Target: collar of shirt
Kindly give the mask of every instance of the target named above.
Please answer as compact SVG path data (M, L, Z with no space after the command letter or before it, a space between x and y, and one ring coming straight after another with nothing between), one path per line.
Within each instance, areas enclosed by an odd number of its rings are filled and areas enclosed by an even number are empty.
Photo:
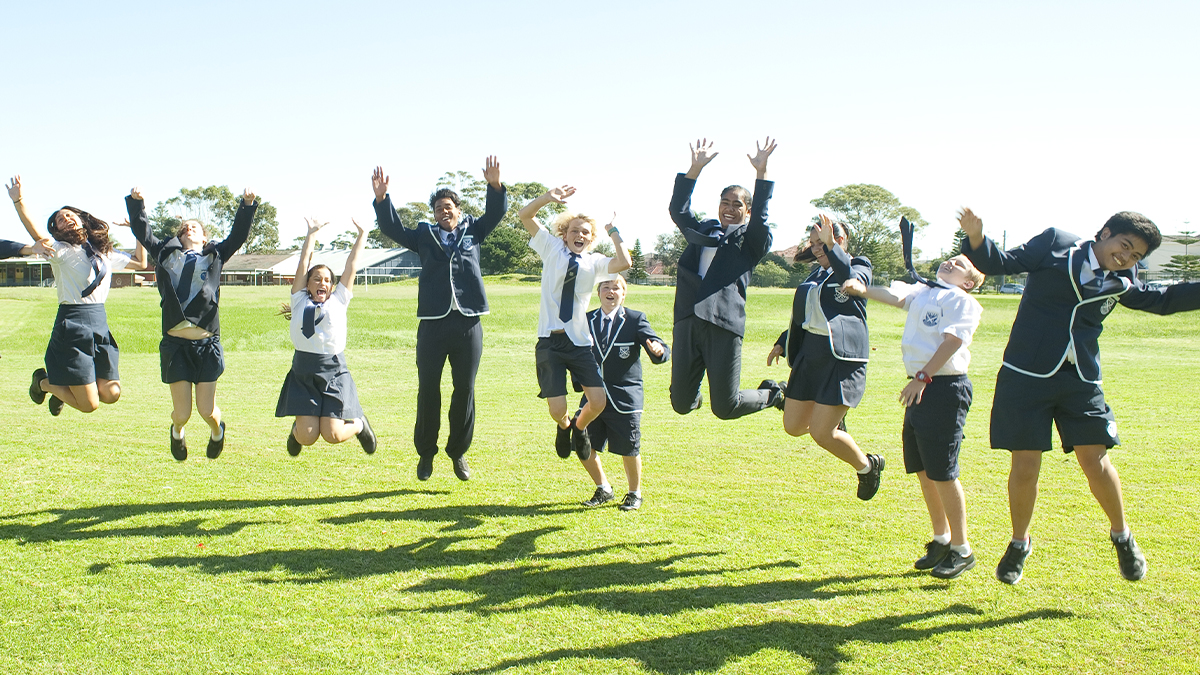
M1098 277L1102 278L1106 276L1107 272L1101 269L1100 265L1096 257L1092 246L1088 246L1088 252L1089 256L1086 264L1081 268L1080 279L1081 283L1086 285Z

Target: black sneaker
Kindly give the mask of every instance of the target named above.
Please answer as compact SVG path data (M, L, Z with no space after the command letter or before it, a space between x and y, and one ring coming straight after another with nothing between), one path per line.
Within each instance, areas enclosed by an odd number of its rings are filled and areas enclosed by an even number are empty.
M59 416L64 408L65 402L61 399L54 395L51 395L48 405L49 412L54 416Z
M222 436L220 440L213 440L211 437L211 433L207 446L206 453L207 459L217 459L221 453L223 449L225 441L225 423L222 421L219 426L220 426Z
M376 451L377 445L377 438L367 419L365 413L361 418L362 428L360 432L356 435L363 449L366 454L372 454Z
M1128 580L1135 581L1142 579L1146 573L1147 565L1145 558L1139 547L1131 534L1124 542L1112 540L1117 552L1120 570L1123 577Z
M170 446L172 457L178 461L185 461L187 458L187 448L185 438L176 438L173 429L173 424L169 429L171 444Z
M622 511L630 511L637 510L643 504L643 498L630 492L626 494L622 502L618 507Z
M614 492L610 489L607 490L602 487L597 487L593 495L589 500L582 502L582 505L589 507L593 507L601 505L613 500L614 498Z
M868 454L867 458L871 469L866 473L858 474L858 483L857 495L860 500L870 500L877 492L880 485L881 473L885 466L885 460L880 454Z
M581 460L590 457L591 451L591 445L589 436L586 427L581 429L577 427L578 414L571 422L571 437L570 435L571 448Z
M945 559L950 551L950 544L943 544L936 541L931 541L925 544L926 554L914 562L914 568L918 570L926 570L934 568Z
M572 425L566 428L557 427L557 435L555 444L557 453L560 458L566 459L570 457L572 451L571 436L571 432L573 425L573 420Z
M778 381L764 380L756 387L760 390L765 390L769 391L768 405L776 408L782 411L784 408L784 393L786 390L786 383Z
M289 434L287 441L287 452L293 457L299 456L303 448L303 447L294 436L294 429Z
M470 481L470 471L468 463L465 456L460 456L452 459L453 469L457 478L462 481Z
M954 579L974 567L976 562L973 552L965 557L951 549L948 555L935 567L931 571L931 575L937 578L944 579Z
M47 371L43 368L37 368L32 375L32 381L29 390L29 394L31 399L35 404L40 405L45 402L46 392L40 388L40 380L47 378Z
M997 567L995 572L997 579L1004 583L1012 585L1017 583L1021 580L1023 573L1023 567L1027 558L1032 551L1031 539L1024 548L1018 548L1015 542L1010 542L1006 551Z
M427 481L432 475L434 455L425 456L421 455L417 467L417 478L421 481Z

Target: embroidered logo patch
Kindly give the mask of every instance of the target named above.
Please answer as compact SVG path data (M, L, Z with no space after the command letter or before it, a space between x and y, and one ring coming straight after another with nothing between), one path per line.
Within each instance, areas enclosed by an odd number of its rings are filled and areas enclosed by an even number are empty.
M835 300L840 303L844 303L851 299L849 295L843 291L841 287L837 287L835 290L834 297Z
M463 251L468 251L472 250L473 246L473 235L465 235L462 239L461 247Z
M1115 421L1109 421L1106 430L1109 436L1113 439L1117 439L1117 426Z
M1116 299L1110 297L1102 303L1100 310L1102 315L1106 315L1111 312L1116 303Z
M200 278L202 282L203 282L207 281L208 277L208 271L202 271L200 275Z
M618 354L619 358L624 359L630 358L631 354L631 347L627 345L623 345L619 347Z
M933 310L928 310L922 320L923 324L928 327L936 327L939 322L939 313Z

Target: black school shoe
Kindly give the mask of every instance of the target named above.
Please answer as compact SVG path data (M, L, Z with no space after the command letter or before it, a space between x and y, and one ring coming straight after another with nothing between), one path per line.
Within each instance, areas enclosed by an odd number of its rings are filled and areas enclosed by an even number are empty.
M885 466L885 460L880 454L868 454L867 458L871 469L866 473L862 474L858 474L858 482L857 495L860 500L870 500L877 492L879 488L881 479L881 473Z
M566 428L557 427L557 433L555 446L558 456L563 459L568 459L572 452L571 433L573 426L573 419L572 425Z
M171 453L174 459L178 461L185 461L187 458L187 448L185 438L176 438L173 432L173 424L169 429L171 444Z
M43 368L37 368L32 375L32 381L29 390L29 394L31 399L35 404L40 405L45 401L46 393L40 386L40 380L47 378L47 371Z
M1128 580L1135 581L1142 579L1146 573L1147 565L1144 555L1131 534L1124 542L1112 540L1117 552L1120 570L1123 577Z
M363 449L366 454L372 454L376 451L377 445L377 438L367 419L365 413L361 418L362 430L356 435Z
M220 440L213 440L210 432L210 437L207 444L206 453L207 458L213 460L217 459L223 450L225 439L225 424L223 421L219 424L222 436Z
M954 579L975 566L976 561L973 552L965 557L952 549L948 555L935 567L931 571L931 576L942 579Z
M48 408L52 416L59 416L64 408L65 402L56 396L51 394L48 406Z
M591 449L590 438L586 428L579 429L577 425L578 415L571 420L571 434L570 436L571 448L582 461L590 457Z
M462 481L470 481L470 470L467 460L464 455L452 459L453 469L457 478Z
M946 558L950 551L950 544L943 544L936 541L931 541L925 544L926 554L914 562L914 568L918 570L926 570L933 569Z
M757 388L761 390L769 390L769 406L774 407L781 411L784 409L784 404L786 388L786 382L769 380L763 380Z
M416 471L418 480L423 481L427 481L432 475L434 456L419 456L419 460Z
M643 504L643 498L630 492L626 494L622 502L618 507L622 511L630 511L637 510Z
M607 490L602 487L597 487L593 495L589 500L582 502L582 505L589 507L594 507L599 506L613 500L614 498L614 493L611 489Z
M1019 582L1023 575L1023 567L1027 558L1032 551L1032 544L1031 539L1025 548L1018 548L1015 542L1010 542L1006 551L996 569L995 574L998 580L1009 585L1013 585Z
M294 436L294 426L293 429L289 434L287 441L287 452L293 457L299 456L303 448L303 447Z

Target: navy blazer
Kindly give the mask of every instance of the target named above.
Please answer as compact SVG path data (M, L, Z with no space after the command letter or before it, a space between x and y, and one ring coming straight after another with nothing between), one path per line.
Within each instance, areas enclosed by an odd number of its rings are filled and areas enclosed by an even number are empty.
M127 210L131 229L135 237L148 251L156 266L156 285L159 291L162 311L162 330L164 334L185 320L213 334L220 334L219 311L220 286L223 263L233 256L247 241L259 201L247 207L239 196L237 210L229 236L220 242L207 242L201 253L207 263L207 270L200 290L186 307L182 307L171 277L164 264L172 254L183 254L183 247L178 238L173 237L165 241L158 239L150 229L143 201L126 196Z
M693 315L744 338L746 289L751 280L753 270L768 252L772 241L772 235L766 223L768 205L773 189L773 182L764 180L756 180L750 217L747 223L731 226L723 233L718 219L698 221L689 204L696 181L682 174L677 174L670 209L671 219L689 242L679 260L674 308L674 323ZM705 245L715 245L717 250L705 277L701 279L698 273L701 253ZM707 240L712 243L698 243Z
M602 372L609 405L616 411L625 414L642 412L644 404L643 377L640 355L647 340L654 340L663 346L664 352L661 358L647 352L648 357L653 364L666 363L670 357L670 348L653 330L643 312L620 307L617 311L611 331L612 341L603 352L599 349L604 312L599 308L587 313L587 318L593 341L592 350Z
M872 263L865 257L851 258L840 245L836 244L826 252L831 267L827 270L818 266L797 289L794 299L790 326L780 336L776 344L783 347L789 366L793 366L804 339L818 339L823 336L811 334L802 327L806 318L808 291L818 285L821 309L829 323L830 333L828 337L833 355L842 361L865 362L869 359L869 334L866 317L866 298L845 294L840 287L848 279L857 279L869 288L872 280Z
M1026 375L1042 378L1050 377L1062 367L1072 346L1076 355L1076 371L1083 381L1101 383L1098 339L1103 329L1102 323L1117 302L1130 308L1164 314L1200 309L1200 283L1176 284L1163 289L1151 289L1138 280L1132 269L1112 272L1085 285L1079 283L1083 265L1088 264L1093 243L1056 228L1049 228L1026 243L1007 252L999 250L989 237L978 249L970 250L969 240L963 239L962 251L981 272L991 275L1029 273L1004 355L1003 365Z
M8 240L0 240L0 259L4 259L22 256L22 251L26 245L22 243Z
M507 211L507 192L504 186L498 191L489 184L486 190L485 214L479 218L466 214L455 229L457 243L450 251L443 243L440 225L422 222L414 229L405 229L387 194L382 202L373 202L379 228L383 234L418 254L422 265L419 277L417 319L441 319L457 307L464 316L488 315L489 311L480 268L480 244L497 227Z

